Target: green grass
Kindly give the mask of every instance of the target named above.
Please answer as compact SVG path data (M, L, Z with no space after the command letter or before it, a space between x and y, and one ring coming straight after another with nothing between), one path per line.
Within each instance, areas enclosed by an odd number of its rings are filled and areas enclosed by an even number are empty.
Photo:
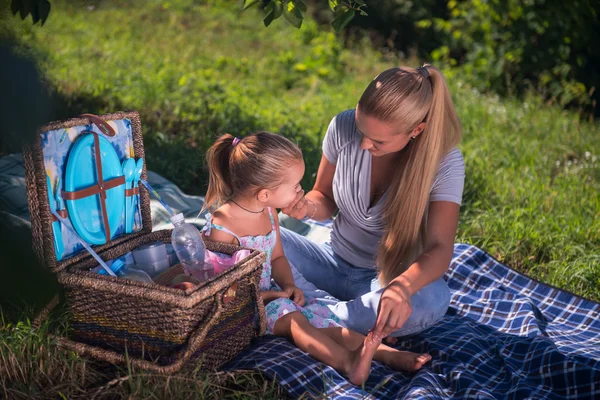
M133 370L131 366L116 367L79 357L73 352L61 350L57 345L55 337L48 334L50 330L56 334L64 336L67 332L66 315L55 315L52 324L46 322L36 329L26 317L17 322L8 321L6 314L0 314L1 321L0 334L0 398L9 399L125 399L162 399L169 398L178 399L278 399L285 398L285 394L275 382L267 380L258 373L249 371L241 373L224 372L204 373L198 367L190 364L187 368L173 375L169 375Z
M399 64L417 65L417 60L399 60L371 49L367 42L359 42L346 49L334 34L308 20L299 31L279 20L266 30L256 12L236 13L236 2L150 1L99 1L92 10L87 3L54 1L51 15L44 28L11 18L2 31L11 33L39 59L41 69L56 94L57 113L60 118L87 112L99 113L127 109L139 110L142 118L148 166L173 181L190 193L203 193L206 187L206 172L203 167L205 148L222 132L241 135L261 128L282 133L296 140L303 148L308 169L303 186L311 187L320 156L320 141L331 118L338 112L353 107L367 84L380 70ZM465 81L460 69L444 69L465 133L460 147L466 162L466 184L457 241L475 244L509 265L537 279L592 299L600 300L600 128L598 123L581 120L576 114L547 106L532 96L524 102L478 93ZM25 374L10 381L19 388L31 379L42 383L41 374L52 373L52 382L86 394L94 384L81 381L83 370L90 372L85 361L67 355L62 365L47 371L47 362L37 368L29 358L19 361L31 366ZM196 390L195 382L182 379L177 385L163 377L116 373L123 378L110 389L142 398L147 385L161 393L169 393L169 385ZM18 355L21 347L33 343L31 351L45 352L41 359L51 359L49 341L26 326L3 328L3 337L24 331L26 339L14 341ZM261 396L277 396L275 389L260 393L264 381L251 375L243 385ZM214 377L215 387L220 387L219 378ZM106 385L106 375L98 379Z

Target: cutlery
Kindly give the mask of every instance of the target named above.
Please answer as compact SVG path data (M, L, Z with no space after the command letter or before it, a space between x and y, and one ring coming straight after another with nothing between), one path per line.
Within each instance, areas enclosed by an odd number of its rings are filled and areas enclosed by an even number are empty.
M65 205L63 197L62 199L61 186L61 179L60 175L57 179L57 182L55 188L55 195L57 207L57 211L60 211L65 210ZM59 238L58 238L61 245L63 249L62 253L64 253L64 244L62 238L62 228L63 224L59 223L60 231ZM61 258L56 259L60 260L64 254L61 254Z
M61 228L60 221L52 221L52 227L54 239L54 243L55 253L57 261L59 261L63 258L64 246L62 239L62 233ZM47 174L47 182L48 198L51 212L55 214L56 208L56 200L53 191L50 177Z
M138 158L135 164L135 171L133 179L133 189L138 188L138 184L141 177L142 172L144 164L143 158ZM138 199L139 195L133 196L133 200L131 216L131 226L133 226L135 219L135 215L138 210Z
M123 161L122 166L122 171L125 178L125 186L126 192L130 187L130 183L133 181L135 173L135 166L136 168L135 160L131 158L128 158ZM132 233L133 229L131 221L132 208L132 204L134 196L125 196L125 233Z

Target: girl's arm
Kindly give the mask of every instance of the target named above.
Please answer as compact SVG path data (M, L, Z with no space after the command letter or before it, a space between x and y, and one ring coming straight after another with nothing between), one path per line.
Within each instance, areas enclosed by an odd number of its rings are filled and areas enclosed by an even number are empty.
M274 214L277 240L272 255L271 263L272 267L272 277L285 293L289 294L289 297L301 306L304 304L304 295L300 289L295 286L295 283L289 263L284 253L280 235L279 222L277 214Z
M410 300L412 296L425 286L441 277L448 270L453 254L454 244L458 223L460 206L455 203L444 201L430 202L429 206L425 247L423 252L410 266L407 270L388 284L381 297L375 330L375 334L381 337L385 337L394 331L402 327L412 312L412 308Z
M206 236L206 232L203 232L203 238L206 240L216 242L231 244L240 245L237 239L233 236L221 230L216 229L212 229L210 236ZM294 294L294 290L287 289L288 291L281 292L273 290L260 291L261 297L265 305L274 300L282 297L289 298ZM222 217L217 210L213 215L213 221L223 225L223 221L226 217L220 218ZM279 236L278 220L275 214L278 239L278 243L280 243ZM300 292L302 303L303 305L304 299L303 294ZM292 287L295 288L293 284L293 276L292 279ZM288 268L289 270L289 263Z
M324 221L332 218L337 208L334 199L332 186L336 168L336 166L330 163L323 154L319 167L315 184L312 190L304 196L304 192L299 192L295 200L289 205L281 210L282 212L296 219L302 219L306 217L319 221ZM299 207L298 211L295 207Z

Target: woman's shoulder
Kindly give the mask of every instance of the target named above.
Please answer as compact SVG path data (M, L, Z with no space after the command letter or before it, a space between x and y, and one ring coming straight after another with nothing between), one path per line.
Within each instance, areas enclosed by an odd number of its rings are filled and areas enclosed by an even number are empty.
M430 201L448 201L456 203L460 205L462 201L462 195L464 186L465 170L464 160L462 154L458 148L454 147L442 158L430 194Z
M355 118L354 120L355 112L354 108L342 112L335 116L330 122L323 144L323 151L328 160L335 165L336 163L338 155L351 143L357 143L360 141L360 137L356 128Z
M453 169L462 169L464 172L464 159L461 152L457 147L454 147L443 156L441 161L439 170L450 168Z
M346 142L359 137L356 127L355 116L355 109L349 109L338 114L333 118L330 124L330 131L336 135L342 142Z

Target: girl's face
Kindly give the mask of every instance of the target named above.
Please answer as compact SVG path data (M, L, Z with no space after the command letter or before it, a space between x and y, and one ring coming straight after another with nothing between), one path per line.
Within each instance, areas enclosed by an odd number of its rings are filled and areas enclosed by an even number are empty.
M303 160L298 160L285 170L284 176L281 184L274 189L269 191L269 196L268 198L269 206L276 208L283 208L289 205L295 198L298 192L302 190L300 183L303 177L305 170L305 165Z
M413 136L416 137L423 131L426 123L420 123L414 130L406 132L398 128L398 124L388 123L382 122L374 117L360 113L357 105L355 116L356 127L361 137L361 149L369 151L375 157L397 152L403 149L409 142Z

